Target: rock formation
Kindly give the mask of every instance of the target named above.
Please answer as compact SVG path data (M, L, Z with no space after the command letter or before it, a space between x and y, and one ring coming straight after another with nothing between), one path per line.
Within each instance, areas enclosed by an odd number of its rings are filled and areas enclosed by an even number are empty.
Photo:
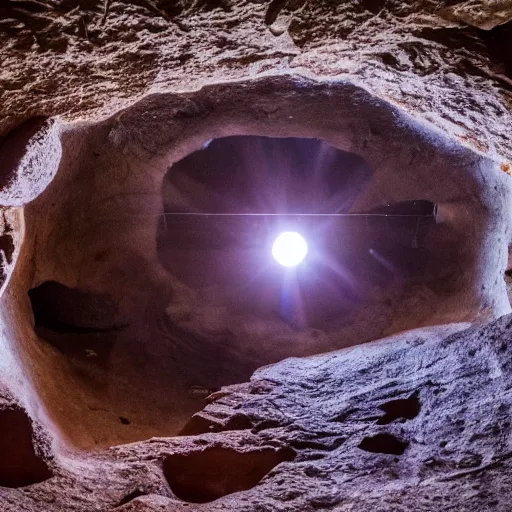
M0 510L10 511L303 511L510 510L510 359L512 283L512 60L512 1L362 0L356 3L321 0L8 0L0 6L0 253L2 257L0 372ZM284 228L300 229L312 245L306 263L295 271L285 271L269 258L271 237Z

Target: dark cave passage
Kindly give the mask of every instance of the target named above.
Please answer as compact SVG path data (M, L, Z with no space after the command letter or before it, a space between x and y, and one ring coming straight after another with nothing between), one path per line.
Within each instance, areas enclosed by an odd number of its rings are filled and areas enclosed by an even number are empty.
M0 409L0 487L18 488L45 481L53 476L52 472L49 468L47 463L41 455L36 452L34 434L31 421L27 414L21 408L10 408Z
M273 311L275 315L296 328L313 327L322 329L332 320L337 321L362 304L379 286L383 292L398 282L421 278L428 264L430 252L424 245L425 238L436 219L436 205L430 201L416 200L387 204L365 211L354 210L357 201L372 179L372 171L361 157L333 148L321 140L246 136L234 136L215 140L173 165L165 177L163 189L164 213L159 223L157 239L160 260L164 267L186 284L194 288L216 287L217 293L229 299L235 308L263 312ZM282 231L299 232L308 241L309 249L307 259L294 273L286 272L269 257L272 241Z
M170 455L166 457L163 463L163 469L164 475L173 493L179 498L192 503L207 503L236 492L247 490L255 486L275 467L280 463L292 461L295 457L295 452L289 448L274 449L270 448L264 448L247 452L240 452L233 449L221 447L210 447L200 452Z

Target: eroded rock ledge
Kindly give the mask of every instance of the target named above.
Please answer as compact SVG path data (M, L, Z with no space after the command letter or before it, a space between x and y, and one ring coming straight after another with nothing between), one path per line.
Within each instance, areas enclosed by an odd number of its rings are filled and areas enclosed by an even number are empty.
M505 49L510 47L512 7L508 0L489 2L456 2L445 0L365 0L357 2L330 2L326 0L182 0L174 2L159 0L69 0L42 2L34 0L8 0L0 10L0 59L3 65L0 80L0 134L4 134L30 117L60 115L69 120L96 119L111 114L152 92L196 90L205 84L271 74L296 74L333 79L349 79L367 88L377 97L389 101L439 127L461 142L500 160L509 169L511 154L509 138L512 73L510 57Z
M355 510L376 511L508 511L512 479L510 475L512 452L510 442L512 367L511 363L512 315L508 315L488 325L452 333L462 325L419 330L351 349L303 359L292 358L257 371L249 383L225 388L210 397L208 406L194 418L196 435L156 439L110 449L85 458L60 456L54 465L54 476L45 482L18 490L1 489L0 501L3 511L34 510L71 511L209 511L232 510L252 512L333 510L346 512Z

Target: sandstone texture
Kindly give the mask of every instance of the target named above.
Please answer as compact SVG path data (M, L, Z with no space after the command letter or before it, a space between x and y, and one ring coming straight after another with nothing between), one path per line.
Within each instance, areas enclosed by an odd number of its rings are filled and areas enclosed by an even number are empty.
M2 5L0 15L0 58L2 65L0 80L0 133L6 133L30 117L59 115L68 120L89 119L111 114L152 92L196 90L208 83L277 74L294 74L330 79L348 79L365 87L376 96L397 105L445 131L458 140L509 165L511 157L509 139L512 69L508 48L512 44L510 23L512 8L509 1L434 1L364 0L356 2L333 2L326 0L181 0L177 1L59 0L40 2L36 0L8 0Z
M248 383L222 389L208 398L206 408L191 420L188 436L159 438L101 451L87 457L62 455L51 464L52 478L26 488L0 491L2 510L102 511L107 510L139 511L224 510L263 511L366 510L370 511L445 510L509 511L510 477L510 359L511 315L486 326L464 330L462 325L419 330L367 345L304 359L292 358L257 371Z
M2 300L2 317L8 337L5 351L22 373L31 377L17 390L30 404L36 395L41 401L29 407L39 421L58 431L56 439L88 451L152 437L176 435L202 406L204 397L224 385L245 382L258 367L292 356L307 356L366 342L417 327L466 322L487 322L510 311L505 281L512 222L511 181L496 162L458 144L356 86L345 82L324 83L304 78L270 77L251 82L211 86L196 93L153 95L105 122L61 129L61 159L58 172L42 194L23 209L24 228L23 247ZM319 236L318 245L332 238L341 240L322 251L335 261L304 273L303 283L296 283L305 300L284 299L281 292L282 270L268 263L264 237L240 252L233 245L211 247L200 231L214 231L214 240L230 237L230 224L215 227L202 221L192 231L192 249L182 253L185 241L172 226L172 199L180 173L186 178L195 168L204 169L207 162L225 171L224 154L236 159L236 174L260 175L259 168L279 168L279 182L299 164L286 165L292 139L301 148L308 144L302 137L313 137L325 143L312 142L310 168L321 166L317 153L356 155L366 177L364 186L357 188L345 211L357 214L419 198L438 206L430 227L420 228L415 216L409 232L399 236L385 224L345 226ZM291 138L258 152L263 135ZM199 149L206 162L184 165L184 157ZM251 187L261 199L269 192L266 177L262 185ZM309 235L329 227L313 218ZM306 307L305 322L292 318L303 302ZM296 193L301 202L312 194L311 185ZM234 231L256 236L258 229L238 227ZM222 204L217 197L200 211ZM334 197L335 212L343 204L342 197ZM211 179L203 184L211 194L214 189ZM197 195L202 202L207 196L204 190ZM192 192L200 185L192 180Z
M381 512L418 511L509 512L511 487L512 195L512 2L508 0L357 0L5 0L0 7L0 512L198 511L303 512L319 510ZM287 227L303 229L312 245L306 265L288 274L269 257L272 236Z

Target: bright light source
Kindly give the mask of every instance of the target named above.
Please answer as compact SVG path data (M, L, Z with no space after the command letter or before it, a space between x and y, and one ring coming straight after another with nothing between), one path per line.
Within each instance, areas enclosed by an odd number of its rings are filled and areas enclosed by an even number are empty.
M272 247L272 254L278 263L286 267L292 267L301 263L305 258L308 252L308 246L303 236L296 232L282 232L275 240Z

